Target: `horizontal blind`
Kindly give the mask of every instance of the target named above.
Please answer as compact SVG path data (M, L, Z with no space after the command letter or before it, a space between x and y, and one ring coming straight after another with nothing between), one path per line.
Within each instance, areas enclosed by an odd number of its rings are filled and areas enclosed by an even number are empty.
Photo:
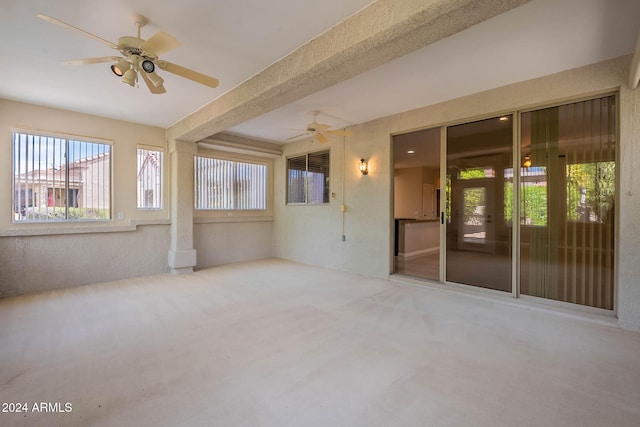
M306 203L305 184L307 164L307 155L289 158L287 162L287 203Z
M309 174L308 179L308 198L307 202L315 204L329 203L330 174L329 167L329 151L321 151L323 152L310 153L308 156L308 170Z
M287 160L287 203L292 204L300 203L315 204L329 203L329 184L330 170L329 159L330 161L329 151L316 152L289 158Z

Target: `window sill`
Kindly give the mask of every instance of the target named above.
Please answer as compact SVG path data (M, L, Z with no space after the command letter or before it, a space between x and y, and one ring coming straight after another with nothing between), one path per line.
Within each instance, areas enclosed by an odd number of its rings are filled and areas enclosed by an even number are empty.
M38 224L32 223L23 225L19 228L15 228L0 230L0 237L13 237L55 235L80 234L108 233L110 232L124 232L135 231L139 225L170 225L170 220L139 220L132 221L128 224L118 225L82 225L65 223L64 225L58 226L51 224Z
M269 215L255 216L237 216L229 215L231 216L199 217L194 217L194 224L220 223L243 222L269 222L273 221L273 216Z

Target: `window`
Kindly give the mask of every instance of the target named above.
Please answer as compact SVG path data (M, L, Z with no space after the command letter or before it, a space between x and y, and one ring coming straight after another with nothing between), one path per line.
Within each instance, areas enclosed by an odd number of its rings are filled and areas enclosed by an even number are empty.
M267 164L241 162L216 158L200 157L195 156L195 208L203 210L267 210Z
M488 167L478 168L463 169L458 172L458 179L461 180L477 179L490 178L494 178L496 174L492 166L486 166Z
M615 161L603 161L599 162L581 162L566 165L566 182L567 208L566 213L568 221L575 221L585 223L605 223L612 220L613 204L615 197Z
M62 137L36 135L16 132L13 136L13 157L14 183L13 216L14 222L73 221L110 220L111 155L111 144L84 141Z
M287 204L318 204L329 203L330 179L329 150L320 152L311 153L300 156L289 158L287 162Z
M138 148L137 153L137 209L162 209L162 194L163 160L164 155L163 151Z
M547 168L543 166L520 167L521 184L520 195L520 224L530 226L546 226L548 209L547 202L548 197L547 192ZM513 197L513 168L506 168L504 171L504 214L505 224L510 225L512 219Z

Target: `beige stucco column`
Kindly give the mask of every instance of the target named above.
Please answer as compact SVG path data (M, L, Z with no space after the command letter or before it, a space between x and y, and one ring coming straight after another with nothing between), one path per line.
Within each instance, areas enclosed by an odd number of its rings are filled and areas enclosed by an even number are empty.
M194 195L194 156L197 150L197 144L192 142L169 140L171 191L171 242L168 257L168 263L171 273L180 274L193 272L193 268L196 264L196 251L193 247L193 217Z

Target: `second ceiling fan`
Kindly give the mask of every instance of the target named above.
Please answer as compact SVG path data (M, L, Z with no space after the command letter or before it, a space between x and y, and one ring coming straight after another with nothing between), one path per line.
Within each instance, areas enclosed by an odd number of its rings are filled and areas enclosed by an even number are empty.
M317 122L317 116L321 113L318 111L312 111L314 118L312 123L308 124L305 129L290 129L293 130L300 130L305 132L287 139L287 141L292 141L307 136L311 136L320 143L324 143L328 142L328 136L343 136L348 137L354 135L351 131L335 129L337 130L331 129L331 125L320 123Z

